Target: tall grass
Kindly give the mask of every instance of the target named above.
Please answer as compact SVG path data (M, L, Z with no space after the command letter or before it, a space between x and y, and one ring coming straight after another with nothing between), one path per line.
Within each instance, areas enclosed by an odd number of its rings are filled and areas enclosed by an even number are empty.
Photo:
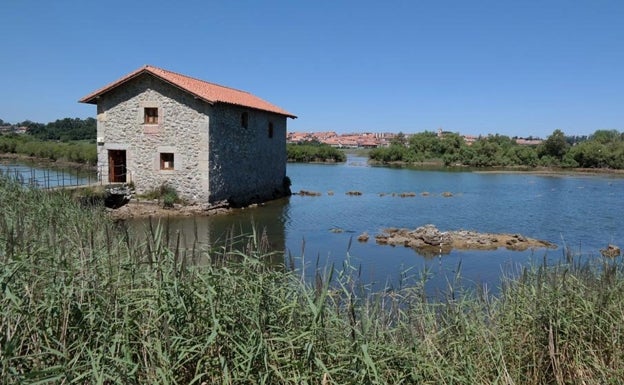
M25 189L0 180L0 326L0 382L7 384L213 384L552 384L615 384L624 382L624 278L620 261L597 261L598 265L571 263L526 268L516 277L507 277L497 297L475 289L450 286L444 298L429 300L424 291L425 280L374 294L358 282L357 270L349 265L319 270L314 280L305 281L301 272L267 266L264 259L272 257L261 232L241 236L218 248L181 250L178 235L169 233L155 220L145 236L136 238L106 218L102 210L81 208L62 192L49 193Z

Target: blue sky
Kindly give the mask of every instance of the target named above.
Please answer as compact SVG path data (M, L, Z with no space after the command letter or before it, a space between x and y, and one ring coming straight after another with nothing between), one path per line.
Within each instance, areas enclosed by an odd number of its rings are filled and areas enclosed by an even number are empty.
M0 66L0 119L13 123L29 119L44 123L62 118L95 116L95 106L76 103L79 98L146 64L251 92L300 117L289 121L289 131L386 132L419 132L439 129L468 134L498 133L513 136L547 136L559 128L567 134L590 134L599 129L624 129L624 1L583 0L403 1L309 1L111 0L104 2L77 0L2 0L0 4L2 47Z

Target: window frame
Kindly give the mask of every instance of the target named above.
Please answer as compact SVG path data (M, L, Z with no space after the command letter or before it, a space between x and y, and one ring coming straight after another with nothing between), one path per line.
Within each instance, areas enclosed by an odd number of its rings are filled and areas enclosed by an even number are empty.
M268 138L271 139L273 138L274 134L274 126L272 121L268 122Z
M160 152L159 154L159 158L160 170L163 171L171 171L175 170L175 154L172 152ZM170 166L166 167L166 162L170 162Z
M150 125L155 125L159 124L160 118L160 112L158 107L144 107L143 120L143 124Z

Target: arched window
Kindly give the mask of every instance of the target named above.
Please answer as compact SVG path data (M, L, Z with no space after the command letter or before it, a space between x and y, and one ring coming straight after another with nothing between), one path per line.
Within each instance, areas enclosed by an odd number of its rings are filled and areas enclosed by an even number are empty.
M248 128L248 114L247 112L243 112L241 115L241 127L246 128Z
M268 124L268 136L269 138L273 138L273 133L274 131L273 124L274 123L270 122Z

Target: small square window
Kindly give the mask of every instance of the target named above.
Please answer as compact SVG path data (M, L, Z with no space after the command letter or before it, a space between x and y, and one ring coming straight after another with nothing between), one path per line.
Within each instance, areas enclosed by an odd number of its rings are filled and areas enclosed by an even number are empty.
M144 123L147 124L158 124L158 108L146 107L144 110Z
M160 153L160 169L163 170L173 170L174 168L174 154L172 153Z

